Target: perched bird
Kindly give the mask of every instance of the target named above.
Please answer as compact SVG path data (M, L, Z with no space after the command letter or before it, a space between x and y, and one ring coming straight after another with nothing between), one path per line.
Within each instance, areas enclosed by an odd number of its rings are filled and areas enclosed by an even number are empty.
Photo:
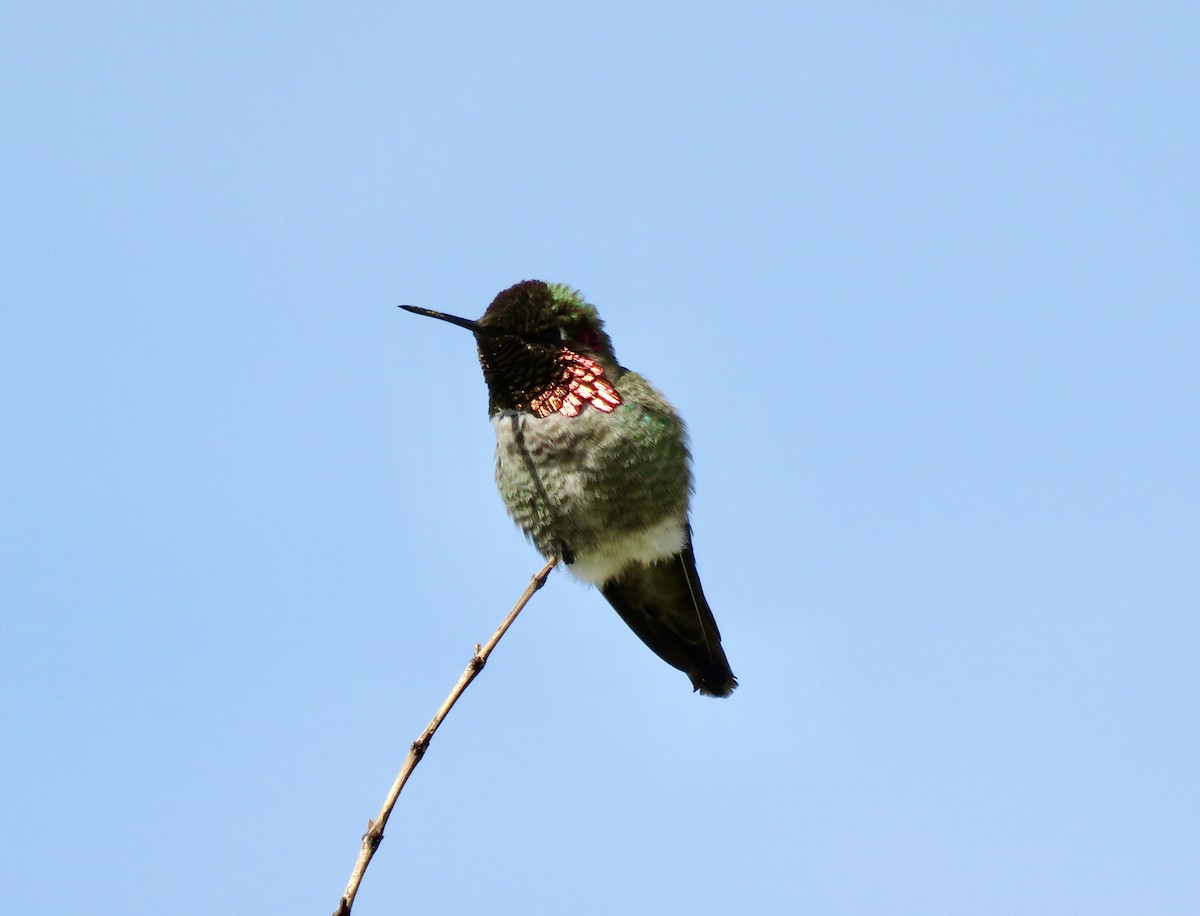
M510 515L545 557L558 556L575 577L598 587L628 626L660 658L689 676L694 689L707 696L726 697L738 686L722 648L720 634L697 575L689 522L691 469L684 425L677 413L644 377L619 365L597 310L567 285L525 280L500 293L477 322L405 304L402 308L472 330L489 395L489 411L497 437L495 480Z

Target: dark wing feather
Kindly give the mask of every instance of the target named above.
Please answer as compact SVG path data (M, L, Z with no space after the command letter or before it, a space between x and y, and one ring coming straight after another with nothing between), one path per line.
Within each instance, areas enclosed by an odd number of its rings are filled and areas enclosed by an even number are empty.
M722 649L719 630L702 590L696 567L689 531L688 542L680 553L651 565L631 564L617 576L602 585L601 591L625 622L646 645L667 663L688 674L695 689L707 696L722 697L729 696L738 684Z

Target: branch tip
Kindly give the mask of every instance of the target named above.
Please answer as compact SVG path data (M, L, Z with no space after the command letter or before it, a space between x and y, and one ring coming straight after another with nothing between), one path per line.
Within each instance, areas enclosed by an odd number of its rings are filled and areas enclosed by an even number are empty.
M426 729L410 746L409 752L376 820L368 819L368 828L363 837L360 852L346 889L333 916L349 916L366 869L383 837L383 829L410 775L424 755L434 734L466 688L483 668L499 641L537 590L542 587L558 560L555 556L535 575L516 604L486 644L476 644L474 653L463 674Z

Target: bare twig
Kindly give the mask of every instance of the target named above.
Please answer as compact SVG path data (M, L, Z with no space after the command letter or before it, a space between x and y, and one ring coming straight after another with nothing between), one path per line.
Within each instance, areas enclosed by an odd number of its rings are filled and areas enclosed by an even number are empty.
M368 823L368 828L362 839L361 849L346 889L333 916L349 916L356 895L367 867L383 837L383 831L399 796L412 772L423 757L434 734L467 687L483 668L493 650L536 591L542 587L558 560L552 557L533 577L522 595L491 638L482 646L476 645L475 653L463 674L421 735L412 744L408 754L387 796L377 819Z

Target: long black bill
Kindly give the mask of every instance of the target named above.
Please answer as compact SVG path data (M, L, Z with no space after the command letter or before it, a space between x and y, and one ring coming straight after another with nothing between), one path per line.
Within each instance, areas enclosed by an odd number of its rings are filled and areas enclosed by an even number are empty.
M480 326L477 322L463 318L432 310L410 305L400 305L399 307L412 313L438 319L467 329L477 334L488 334L488 330Z

